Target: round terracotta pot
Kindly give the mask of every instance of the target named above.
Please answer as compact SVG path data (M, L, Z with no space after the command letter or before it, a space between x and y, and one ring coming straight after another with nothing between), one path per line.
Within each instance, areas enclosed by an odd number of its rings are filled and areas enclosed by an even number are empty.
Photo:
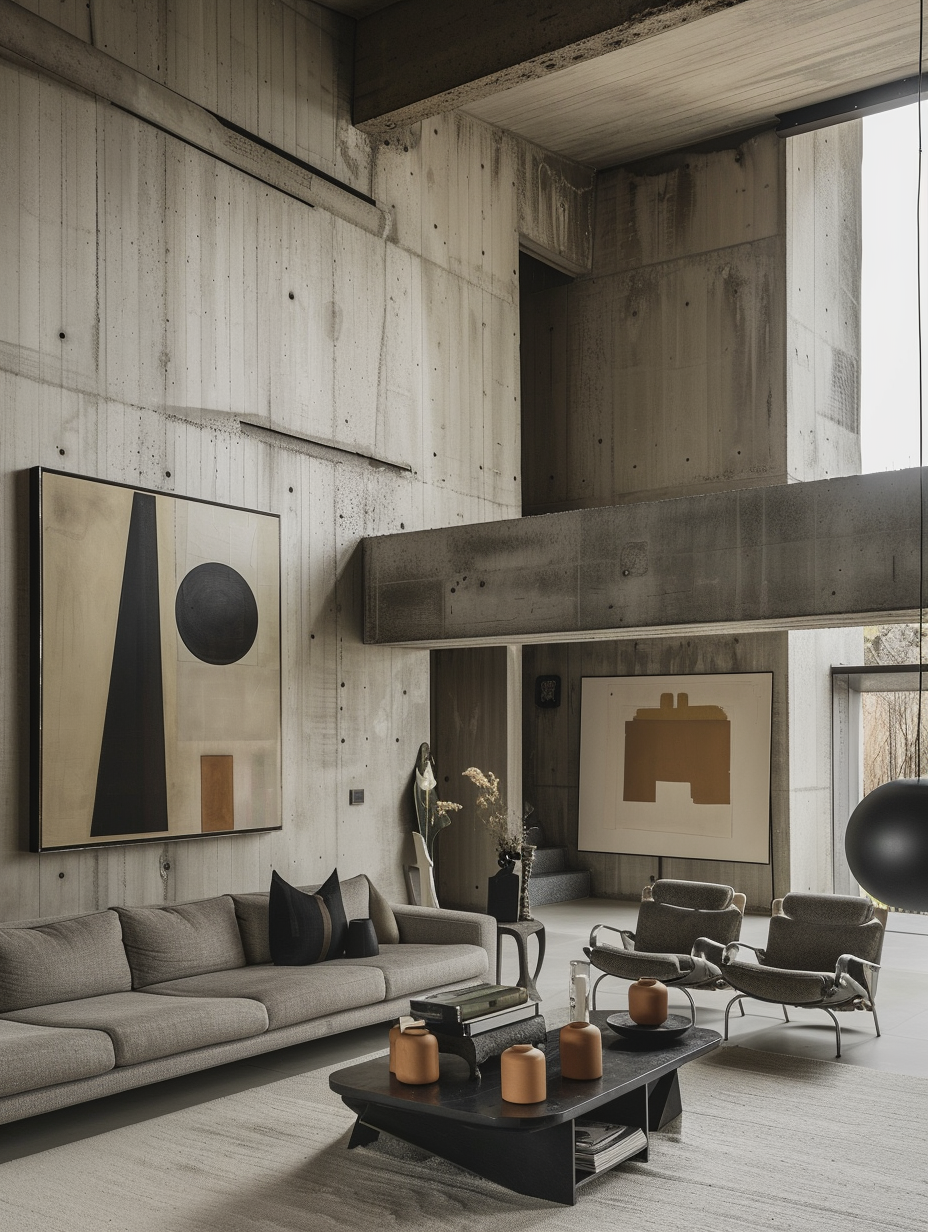
M530 1044L519 1044L506 1049L501 1056L501 1090L503 1101L520 1104L531 1104L540 1102L546 1099L546 1060L544 1052Z
M602 1055L602 1039L600 1030L593 1024L583 1021L576 1021L563 1027L559 1034L560 1063L562 1077L577 1080L592 1080L602 1077L603 1070Z
M642 978L630 985L628 995L629 1015L634 1022L642 1026L658 1026L665 1022L668 1012L668 995L666 986L654 978Z
M439 1077L439 1055L437 1038L424 1027L411 1027L399 1033L395 1042L395 1075L399 1081L413 1085L422 1085L437 1081Z

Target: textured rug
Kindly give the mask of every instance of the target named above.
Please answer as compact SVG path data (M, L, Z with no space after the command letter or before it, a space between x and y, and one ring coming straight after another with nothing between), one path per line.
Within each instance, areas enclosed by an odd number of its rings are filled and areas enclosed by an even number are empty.
M353 1117L327 1087L328 1069L295 1077L0 1166L0 1228L14 1232L236 1232L401 1229L405 1232L494 1232L619 1230L666 1232L668 1227L735 1232L925 1230L928 1197L928 1080L730 1047L685 1067L681 1074L684 1116L653 1138L649 1163L631 1163L588 1184L574 1209L524 1198L433 1158L400 1159L387 1147L345 1150Z

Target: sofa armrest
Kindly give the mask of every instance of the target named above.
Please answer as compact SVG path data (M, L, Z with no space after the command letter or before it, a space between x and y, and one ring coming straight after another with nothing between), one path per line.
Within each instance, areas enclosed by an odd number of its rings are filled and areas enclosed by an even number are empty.
M496 980L497 927L493 917L481 913L401 904L390 904L398 925L401 943L426 944L470 944L484 948L488 957L488 981Z

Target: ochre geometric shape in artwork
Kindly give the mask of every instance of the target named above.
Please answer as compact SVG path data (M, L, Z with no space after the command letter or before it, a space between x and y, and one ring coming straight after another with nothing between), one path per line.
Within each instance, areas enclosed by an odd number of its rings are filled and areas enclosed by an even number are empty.
M661 695L659 708L639 708L633 719L625 724L625 759L623 800L631 802L656 802L656 782L686 782L690 784L693 804L728 805L731 799L730 774L730 722L723 708L714 705L690 706L687 693L678 693L676 709L672 692Z
M168 819L155 497L137 492L133 497L92 818L91 837L100 837L168 831Z
M233 757L229 755L201 755L201 828L203 832L226 832L234 829L233 767Z

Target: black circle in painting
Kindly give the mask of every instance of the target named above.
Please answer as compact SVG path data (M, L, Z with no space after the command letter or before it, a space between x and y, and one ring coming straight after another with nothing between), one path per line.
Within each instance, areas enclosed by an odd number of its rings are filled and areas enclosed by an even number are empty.
M227 665L238 661L248 652L254 643L258 627L258 612L255 596L245 579L235 569L217 562L210 562L195 567L182 580L175 600L175 618L179 633L186 647L200 660L213 665Z

